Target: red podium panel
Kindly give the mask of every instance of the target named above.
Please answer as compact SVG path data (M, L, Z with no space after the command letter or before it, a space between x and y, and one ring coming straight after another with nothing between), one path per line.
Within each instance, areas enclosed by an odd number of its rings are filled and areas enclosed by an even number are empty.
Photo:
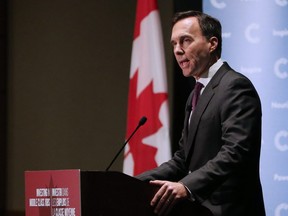
M145 216L154 215L150 202L153 196L158 188L152 187L147 183L143 182L132 177L119 172L88 171L72 170L52 170L48 171L25 171L25 208L26 216L115 216L123 215L128 216Z
M26 216L58 216L62 215L79 216L81 215L81 211L80 170L57 170L53 171L25 171L25 208Z

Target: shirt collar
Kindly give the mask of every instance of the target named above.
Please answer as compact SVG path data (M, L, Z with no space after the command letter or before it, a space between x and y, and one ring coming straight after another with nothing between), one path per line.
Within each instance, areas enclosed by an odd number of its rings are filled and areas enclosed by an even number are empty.
M204 89L208 84L209 82L212 78L222 65L224 63L222 59L218 59L217 62L216 62L211 66L207 72L203 73L199 79L197 81L201 82L204 86Z

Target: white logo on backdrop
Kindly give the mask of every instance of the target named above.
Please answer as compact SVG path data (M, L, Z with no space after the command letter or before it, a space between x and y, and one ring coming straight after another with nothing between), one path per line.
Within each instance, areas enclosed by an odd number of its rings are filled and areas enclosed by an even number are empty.
M288 72L284 71L281 71L280 68L281 65L287 65L288 63L288 59L284 58L281 58L277 60L274 65L274 72L278 78L283 79L288 78Z
M280 36L281 38L285 36L288 36L288 29L285 29L281 30L273 30L272 36L273 35L274 36Z
M249 67L241 66L240 71L241 72L247 74L257 74L262 72L262 68L260 67L254 66L256 67Z
M275 216L284 216L284 215L280 213L283 211L288 211L288 204L286 203L282 203L278 205L275 210Z
M284 152L282 151L287 151L288 149L288 141L287 143L288 137L288 131L281 130L283 131L279 131L275 136L274 141L275 145L278 150ZM286 138L286 144L284 141Z
M260 42L260 38L255 36L252 36L252 31L258 30L260 28L259 24L255 23L251 23L250 26L249 24L245 30L245 36L248 42L255 44Z
M218 9L222 9L226 7L226 3L224 1L220 2L217 1L219 0L210 0L211 3L214 7Z
M277 102L271 102L271 108L280 109L288 109L288 101L287 101L283 103Z
M222 38L230 38L232 34L231 32L223 32L222 34Z
M288 176L281 176L277 174L274 174L274 181L288 181Z
M287 5L288 5L288 0L275 0L276 4L280 6L284 6L283 7Z

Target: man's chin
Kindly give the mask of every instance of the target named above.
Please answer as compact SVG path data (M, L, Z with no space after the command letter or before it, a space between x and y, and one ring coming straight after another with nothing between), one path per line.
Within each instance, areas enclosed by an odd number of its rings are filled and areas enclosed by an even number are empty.
M188 70L182 69L182 73L184 77L191 77L192 75L190 71Z

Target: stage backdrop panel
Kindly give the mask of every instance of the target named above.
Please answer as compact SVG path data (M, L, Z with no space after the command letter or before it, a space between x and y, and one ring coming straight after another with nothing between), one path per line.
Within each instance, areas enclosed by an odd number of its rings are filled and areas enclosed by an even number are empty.
M223 26L223 53L222 58L228 61L231 66L251 79L259 93L262 102L263 116L261 167L260 171L264 194L267 216L281 216L288 215L288 171L287 167L288 161L288 21L288 0L283 0L208 0L203 2L203 11L219 19Z

